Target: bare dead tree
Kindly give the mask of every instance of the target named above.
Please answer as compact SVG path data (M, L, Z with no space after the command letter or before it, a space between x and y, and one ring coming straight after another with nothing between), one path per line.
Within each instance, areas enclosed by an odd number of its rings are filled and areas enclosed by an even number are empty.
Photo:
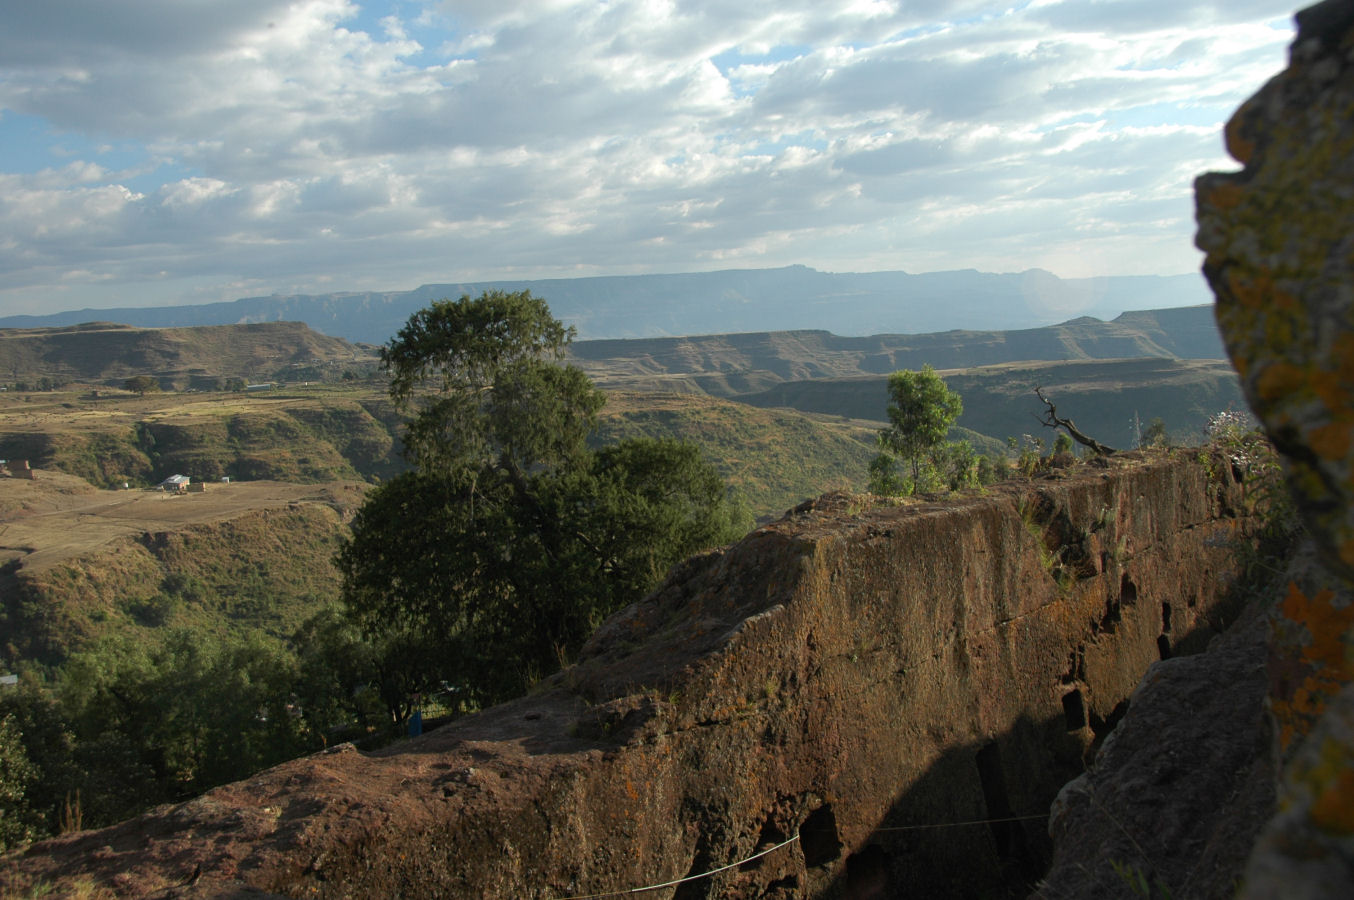
M1035 393L1046 406L1046 410L1041 422L1047 427L1055 429L1061 427L1077 442L1098 454L1104 455L1116 452L1114 448L1104 445L1084 433L1077 428L1072 420L1059 417L1056 412L1056 406L1042 392L1041 386L1035 386Z

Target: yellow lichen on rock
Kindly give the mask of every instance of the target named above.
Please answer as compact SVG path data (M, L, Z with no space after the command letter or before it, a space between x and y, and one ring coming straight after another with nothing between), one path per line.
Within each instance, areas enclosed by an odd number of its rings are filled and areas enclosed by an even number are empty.
M1248 864L1242 897L1354 897L1354 608L1350 590L1354 583L1354 1L1328 0L1301 12L1288 67L1238 110L1224 132L1227 149L1245 168L1237 173L1209 173L1196 180L1197 246L1206 253L1204 272L1217 298L1216 320L1249 402L1284 459L1295 504L1319 550L1332 587L1306 591L1293 584L1273 612L1269 702L1283 754L1290 758L1279 794L1279 812L1267 826Z
M1325 3L1299 15L1308 25L1293 46L1290 67L1239 109L1226 128L1227 150L1246 167L1238 173L1207 173L1196 182L1199 227L1196 242L1207 255L1204 269L1217 297L1217 321L1253 408L1288 459L1300 510L1333 566L1354 578L1354 564L1343 551L1354 535L1354 443L1349 438L1354 419L1354 355L1350 352L1354 323L1354 62L1336 49L1349 39L1342 31L1350 27L1347 3Z
M1271 710L1278 724L1281 748L1287 751L1296 740L1306 735L1326 708L1329 699L1354 680L1354 658L1345 638L1354 628L1354 605L1338 600L1334 590L1324 589L1309 597L1295 584L1290 583L1287 596L1276 610L1274 651L1270 664L1274 685L1271 692Z

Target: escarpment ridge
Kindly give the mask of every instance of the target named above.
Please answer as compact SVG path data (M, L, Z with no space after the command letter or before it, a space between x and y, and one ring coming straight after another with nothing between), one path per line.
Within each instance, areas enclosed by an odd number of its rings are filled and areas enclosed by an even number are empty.
M658 591L607 620L575 663L528 696L375 753L337 747L102 831L65 835L4 858L20 887L88 881L119 896L208 897L243 895L567 898L690 879L652 894L674 898L850 896L871 885L889 895L964 895L1033 881L1047 860L1046 812L1153 660L1201 644L1227 617L1235 544L1251 525L1230 466L1184 454L1125 454L1038 481L1004 484L985 493L891 507L844 494L821 497L728 548L682 563ZM784 844L754 861L694 878Z

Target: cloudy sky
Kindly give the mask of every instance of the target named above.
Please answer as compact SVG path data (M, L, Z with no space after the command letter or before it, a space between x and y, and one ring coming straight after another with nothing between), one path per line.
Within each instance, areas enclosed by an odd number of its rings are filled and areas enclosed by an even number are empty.
M431 282L806 265L829 271L1045 268L1065 277L1107 274L1175 274L1196 270L1190 181L1202 169L1229 167L1219 129L1237 105L1284 65L1294 3L1277 0L840 0L0 0L0 315L76 308L202 302L276 293L407 289Z

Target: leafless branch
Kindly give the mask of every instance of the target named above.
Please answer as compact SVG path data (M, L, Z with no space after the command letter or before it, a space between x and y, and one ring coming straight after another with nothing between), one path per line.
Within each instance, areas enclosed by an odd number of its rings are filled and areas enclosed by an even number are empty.
M1104 445L1080 431L1070 419L1062 418L1057 415L1055 405L1042 392L1041 386L1035 386L1035 393L1046 406L1046 410L1041 422L1047 427L1056 429L1062 427L1074 440L1098 454L1110 454L1116 452L1114 448Z

